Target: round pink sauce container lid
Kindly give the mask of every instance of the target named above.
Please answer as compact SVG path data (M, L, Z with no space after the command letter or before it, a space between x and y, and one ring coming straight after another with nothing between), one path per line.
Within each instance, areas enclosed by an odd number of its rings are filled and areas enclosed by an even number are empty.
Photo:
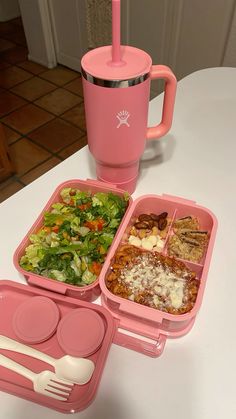
M78 308L66 314L59 323L57 330L57 337L59 344L65 353L77 357L86 357L97 351L101 345L105 334L105 327L101 316L91 309L83 308Z
M56 304L50 299L46 297L40 296L35 296L28 299L18 306L13 317L12 325L15 333L18 338L22 341L26 343L36 344L44 341L51 337L55 333L60 317L60 313L58 308Z
M143 75L149 73L152 65L152 59L146 52L137 48L129 46L121 46L121 60L117 63L112 63L112 45L96 48L90 51L84 55L81 61L82 67L85 72L93 76L103 80L126 80L138 77Z

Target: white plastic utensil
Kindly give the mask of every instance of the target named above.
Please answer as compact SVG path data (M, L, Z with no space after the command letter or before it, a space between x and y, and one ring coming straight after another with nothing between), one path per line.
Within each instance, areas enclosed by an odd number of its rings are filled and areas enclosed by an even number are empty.
M19 374L32 381L35 393L36 392L61 401L67 401L72 389L73 385L72 383L65 380L59 379L55 373L46 370L39 373L35 373L25 367L10 359L1 354L0 355L0 365L5 367Z
M82 385L87 383L91 378L94 371L95 365L91 360L83 358L78 358L68 355L66 355L58 359L52 357L33 348L18 342L12 339L2 335L0 335L0 349L4 349L9 350L23 354L27 355L40 360L49 364L53 366L57 377L73 382L73 383Z

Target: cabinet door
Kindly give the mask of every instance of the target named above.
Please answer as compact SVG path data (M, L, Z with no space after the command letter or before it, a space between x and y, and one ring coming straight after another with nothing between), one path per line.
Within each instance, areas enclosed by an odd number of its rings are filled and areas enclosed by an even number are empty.
M1 122L0 124L0 181L4 180L14 172L14 170L10 159L4 131L4 127L3 129Z
M57 62L77 71L81 70L80 62L83 55L87 50L86 27L86 21L85 2L82 0L50 0L49 3L51 21Z
M233 16L236 0L146 0L121 0L121 36L123 44L131 45L144 50L151 55L154 64L165 64L170 66L179 80L192 72L205 68L221 66L225 62L229 62L224 57L231 57L231 64L236 65L235 58L235 48L232 40L236 31L232 32ZM76 70L80 71L80 63L82 56L88 49L111 43L111 0L53 0L49 0L54 37L58 62ZM153 94L160 93L161 85L155 80L152 84ZM232 54L227 46L230 38Z
M222 65L230 31L234 9L236 4L236 0L149 0L145 2L145 8L143 0L124 0L123 5L126 5L127 13L127 44L132 45L145 50L150 54L155 64L164 64L170 66L176 75L178 80L198 70L209 67L217 67ZM152 89L158 93L158 84L155 80L152 84ZM235 42L233 47L235 52ZM236 66L236 60L233 65Z

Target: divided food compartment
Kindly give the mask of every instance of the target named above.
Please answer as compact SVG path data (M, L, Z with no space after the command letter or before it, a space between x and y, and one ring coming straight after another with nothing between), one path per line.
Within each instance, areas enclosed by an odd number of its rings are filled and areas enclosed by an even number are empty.
M46 395L40 394L34 391L32 382L28 379L9 369L0 365L0 389L11 394L18 396L64 413L73 413L85 409L94 399L101 377L114 333L114 322L112 317L103 307L38 288L15 283L11 281L4 280L0 282L0 296L1 300L0 311L0 333L4 336L24 343L28 346L52 357L58 359L66 355L79 356L92 361L95 367L90 380L86 383L81 385L75 383L67 401L60 401ZM0 339L0 354L18 363L36 373L46 370L54 372L54 367L45 362L27 355L8 350L2 349L4 340ZM89 330L79 326L75 327L78 322L74 316L78 314L78 321L81 311L88 317L88 322L84 319L86 323L90 322ZM59 316L55 318L45 314L50 314L50 305L54 305ZM100 336L97 332L96 320L91 327L91 316L100 322ZM41 317L39 302L41 300ZM52 322L50 328L47 322ZM33 304L37 300L37 306Z
M162 352L165 346L166 338L173 338L185 335L192 327L194 323L196 315L200 308L202 301L215 239L217 224L216 218L212 212L205 208L197 205L195 202L180 198L167 195L158 196L156 195L145 195L135 200L126 214L125 219L110 251L110 258L105 261L100 278L100 285L102 292L102 305L108 309L117 321L118 327L114 338L114 342L120 345L154 357L159 356ZM196 273L196 277L200 282L196 301L191 311L184 314L172 314L149 307L116 295L109 291L106 285L106 277L111 270L111 260L115 254L118 247L122 244L127 244L130 231L139 215L152 213L159 214L167 211L170 222L166 238L164 240L164 249L160 252L164 255L168 255L168 247L169 239L173 233L173 224L176 219L188 216L196 217L199 221L200 229L208 232L209 236L209 240L202 259L197 263L175 258L183 263L192 271Z
M100 192L106 193L111 192L119 196L124 196L124 191L105 183L94 180L86 179L88 180L76 180L71 180L61 183L56 189L33 225L19 245L14 254L13 260L16 268L26 279L30 285L39 287L65 295L87 301L93 301L100 295L99 276L91 285L79 286L69 284L35 274L35 273L24 270L19 264L20 258L24 255L26 247L30 244L29 238L32 234L37 232L43 226L43 216L45 212L51 210L52 204L63 201L61 200L60 193L63 188L76 188L82 191L91 192L93 194ZM131 204L133 198L130 198L126 212ZM109 258L109 251L107 256ZM118 234L119 228L116 234Z
M119 195L123 195L124 191L114 188L101 182L90 180L83 181L79 180L71 180L59 185L31 229L18 247L14 255L14 262L17 270L25 276L29 284L81 300L92 301L101 293L101 301L103 306L112 316L116 325L116 330L113 341L117 344L153 357L159 356L163 351L167 338L173 338L185 335L192 327L202 302L205 287L217 228L217 221L212 212L192 201L167 195L145 195L135 200L130 199L128 207L107 255L99 277L94 283L88 286L80 287L70 285L25 271L19 266L19 261L29 243L29 235L41 228L43 215L53 204L59 200L59 193L63 187L77 188L83 191L100 192L112 192ZM200 283L196 301L193 307L189 312L179 315L167 313L112 294L106 286L106 277L110 271L112 258L120 244L127 243L131 228L140 214L159 214L167 211L169 221L167 234L164 240L164 246L160 253L164 255L168 255L168 245L170 238L174 233L173 226L176 219L188 216L196 217L199 221L201 230L206 230L209 235L209 240L202 259L197 263L176 258L192 271L196 273L197 279Z

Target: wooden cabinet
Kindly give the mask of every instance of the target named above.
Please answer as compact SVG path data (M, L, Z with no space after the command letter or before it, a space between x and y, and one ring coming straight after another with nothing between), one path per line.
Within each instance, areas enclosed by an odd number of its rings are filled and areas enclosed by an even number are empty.
M14 173L14 169L9 155L9 152L5 135L4 128L0 122L0 182L2 181Z

